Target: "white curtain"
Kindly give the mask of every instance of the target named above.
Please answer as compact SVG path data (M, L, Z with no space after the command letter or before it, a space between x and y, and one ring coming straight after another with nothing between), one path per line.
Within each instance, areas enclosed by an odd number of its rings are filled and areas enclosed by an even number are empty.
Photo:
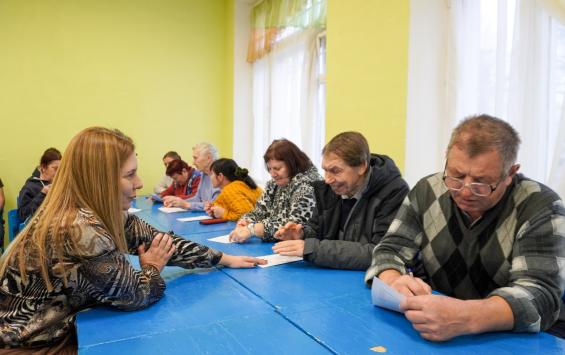
M324 125L319 118L317 103L318 80L317 37L320 31L316 29L308 29L296 33L278 42L270 53L253 63L252 95L253 99L252 109L253 115L253 141L251 173L259 183L264 183L269 179L262 157L266 149L273 140L279 138L285 138L293 142L307 154L315 164L319 164L320 156L320 143L324 132L319 125ZM249 142L240 142L245 145Z
M554 135L555 139L551 144L554 148L549 173L548 184L558 192L562 198L565 198L565 101L563 93L558 90L554 90L558 92L554 105L550 106L550 111L556 119L554 126L557 133ZM551 88L561 87L562 91L565 91L565 42L559 39L565 38L565 0L540 0L541 4L554 20L551 34L552 38L550 48L552 52L551 56L557 58L550 69L555 76L562 79L554 82Z
M413 0L411 4L411 14L406 161L405 175L411 185L425 175L443 168L445 150L451 129L463 118L478 113L485 113L497 116L510 122L521 134L522 144L518 159L522 166L521 171L529 177L548 184L562 194L557 183L563 180L561 175L551 180L549 175L563 174L563 165L556 171L551 161L565 160L564 153L554 155L556 144L565 140L557 137L564 89L561 84L565 63L558 62L564 55L556 50L556 43L565 43L565 36L561 37L557 31L558 27L539 1L491 0L432 0L424 2Z

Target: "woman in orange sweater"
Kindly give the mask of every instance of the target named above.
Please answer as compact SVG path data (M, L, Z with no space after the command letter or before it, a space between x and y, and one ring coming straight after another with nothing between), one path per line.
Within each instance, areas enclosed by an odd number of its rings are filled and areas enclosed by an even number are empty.
M215 218L221 218L236 221L244 214L250 211L255 207L255 203L262 193L262 191L248 174L248 170L244 168L239 167L235 161L231 159L221 158L212 163L210 176L212 184L214 188L219 188L221 191L214 203L207 204L205 208L206 212L211 216Z

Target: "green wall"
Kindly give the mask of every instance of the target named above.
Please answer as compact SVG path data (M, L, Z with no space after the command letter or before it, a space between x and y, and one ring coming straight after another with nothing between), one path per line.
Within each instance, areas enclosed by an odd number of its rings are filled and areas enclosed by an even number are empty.
M231 155L232 78L233 2L224 0L103 0L91 1L69 0L1 0L0 5L0 176L4 183L8 209L14 208L17 193L37 163L44 149L52 145L63 150L72 136L85 127L97 125L119 128L136 141L141 176L145 183L144 192L148 192L163 172L161 157L167 150L175 149L190 162L192 146L200 141L211 141L217 144L222 154Z
M363 133L368 140L372 151L386 154L392 157L402 170L404 163L406 107L408 52L409 18L409 0L328 0L327 37L327 91L326 136L328 140L339 132L350 130L357 130Z
M145 183L142 193L147 193L163 172L160 157L169 149L177 150L186 160L191 161L191 146L205 140L217 143L222 155L231 156L233 120L233 31L234 0L1 0L0 5L0 177L4 182L8 209L14 208L18 191L36 164L43 150L51 145L63 150L71 137L86 126L99 125L120 128L136 141L141 175ZM343 130L358 129L368 138L372 150L391 155L402 169L404 159L409 10L409 0L328 0L327 37L327 111L326 134L327 140Z

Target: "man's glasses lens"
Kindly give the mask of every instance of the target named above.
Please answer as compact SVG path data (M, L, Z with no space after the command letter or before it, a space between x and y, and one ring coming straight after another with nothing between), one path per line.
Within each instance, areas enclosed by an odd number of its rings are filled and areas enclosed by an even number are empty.
M474 194L478 196L489 196L493 190L490 185L483 183L469 183L467 186L471 191ZM464 181L453 177L445 176L444 181L445 184L450 190L459 191L463 189L465 185Z

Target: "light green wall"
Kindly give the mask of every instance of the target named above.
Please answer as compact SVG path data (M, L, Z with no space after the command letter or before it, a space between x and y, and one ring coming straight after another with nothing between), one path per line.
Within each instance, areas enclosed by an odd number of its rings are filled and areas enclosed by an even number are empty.
M392 157L401 169L404 164L406 106L408 52L409 0L328 0L327 37L327 107L326 136L328 140L336 134L346 130L358 130L366 136L372 151L386 154Z
M167 150L174 149L190 162L192 146L201 140L217 143L221 154L231 155L232 37L233 2L225 0L91 0L1 0L0 5L0 177L4 182L8 209L14 208L18 191L37 163L44 149L52 145L63 150L71 137L86 126L99 125L119 128L132 137L137 145L140 174L146 184L142 192L148 192L163 172L161 157Z

